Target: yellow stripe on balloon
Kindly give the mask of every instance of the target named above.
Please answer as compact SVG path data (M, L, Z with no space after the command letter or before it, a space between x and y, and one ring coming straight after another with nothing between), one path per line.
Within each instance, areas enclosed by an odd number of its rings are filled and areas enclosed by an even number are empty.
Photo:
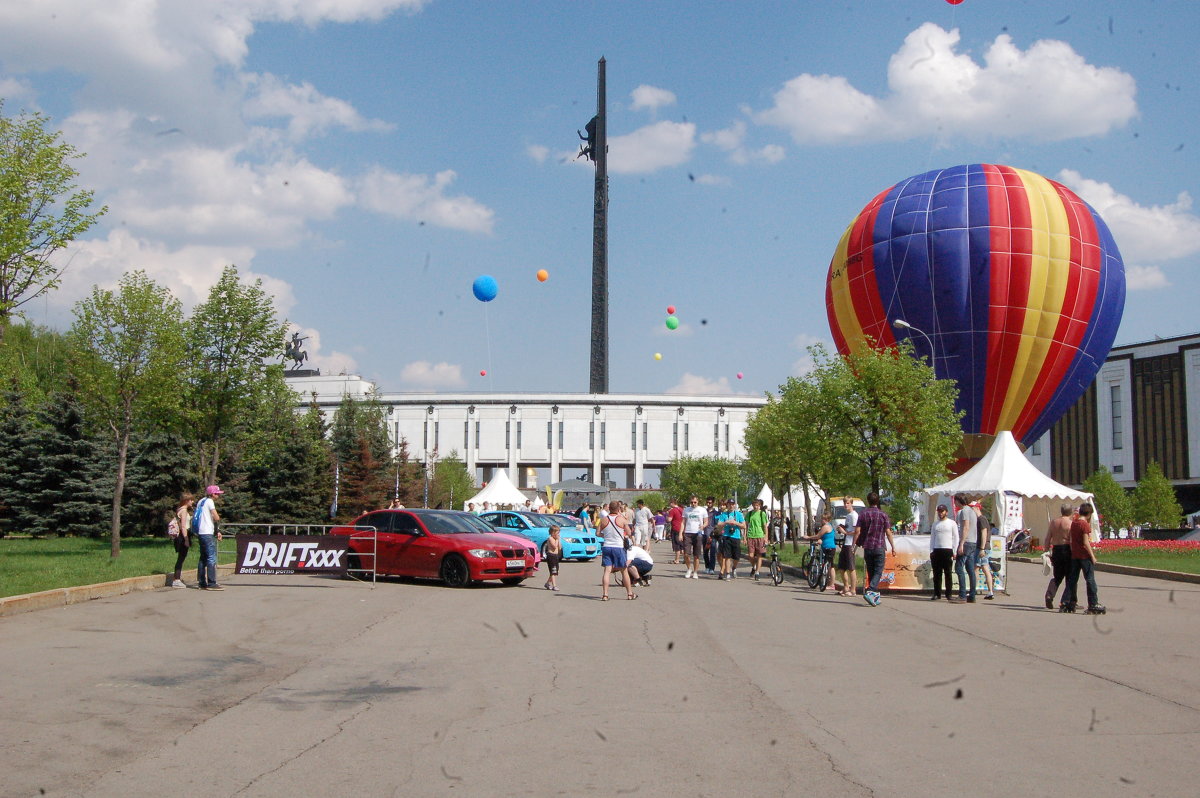
M1014 366L1017 373L1013 375L999 417L997 430L1013 430L1036 384L1053 344L1066 293L1070 259L1070 230L1065 209L1055 189L1044 177L1025 170L1013 169L1024 185L1029 204L1031 224L1033 230L1029 288L1019 347Z
M836 319L847 346L854 352L862 351L865 341L863 328L854 308L850 288L849 268L847 263L849 239L858 220L857 219L846 228L837 246L831 267L830 294Z

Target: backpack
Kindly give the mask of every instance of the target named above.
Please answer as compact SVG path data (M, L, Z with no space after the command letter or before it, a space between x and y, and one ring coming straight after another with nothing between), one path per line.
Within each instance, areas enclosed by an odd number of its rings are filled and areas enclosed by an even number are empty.
M202 508L205 508L205 503L209 499L202 499L197 505L191 519L189 530L192 535L200 535L200 521Z
M177 518L172 517L167 526L167 532L168 536L173 538L178 536L180 532Z

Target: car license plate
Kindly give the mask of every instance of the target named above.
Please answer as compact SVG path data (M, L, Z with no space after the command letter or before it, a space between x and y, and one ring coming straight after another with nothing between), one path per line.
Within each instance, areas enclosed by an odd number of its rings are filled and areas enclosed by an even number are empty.
M591 554L595 553L595 547L588 546L590 547L586 547L586 553Z
M524 567L525 563L524 559L511 559L506 561L506 568L517 568Z

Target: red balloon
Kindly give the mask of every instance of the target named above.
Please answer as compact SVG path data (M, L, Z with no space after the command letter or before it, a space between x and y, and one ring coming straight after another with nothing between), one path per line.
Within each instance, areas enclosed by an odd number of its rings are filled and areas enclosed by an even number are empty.
M482 370L479 372L481 377L484 376L488 375L487 374L486 370Z
M953 5L957 5L962 3L964 1L962 0L946 0L949 4Z
M671 305L669 305L666 310L667 310L668 315L674 315L676 311L676 310L675 306Z

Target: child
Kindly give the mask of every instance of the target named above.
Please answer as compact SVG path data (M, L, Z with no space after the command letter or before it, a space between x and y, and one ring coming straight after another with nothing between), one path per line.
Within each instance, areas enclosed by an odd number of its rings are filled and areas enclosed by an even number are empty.
M558 591L557 577L562 556L562 546L560 538L560 527L552 525L549 529L549 536L544 547L544 556L548 571L549 577L545 585L546 590Z

